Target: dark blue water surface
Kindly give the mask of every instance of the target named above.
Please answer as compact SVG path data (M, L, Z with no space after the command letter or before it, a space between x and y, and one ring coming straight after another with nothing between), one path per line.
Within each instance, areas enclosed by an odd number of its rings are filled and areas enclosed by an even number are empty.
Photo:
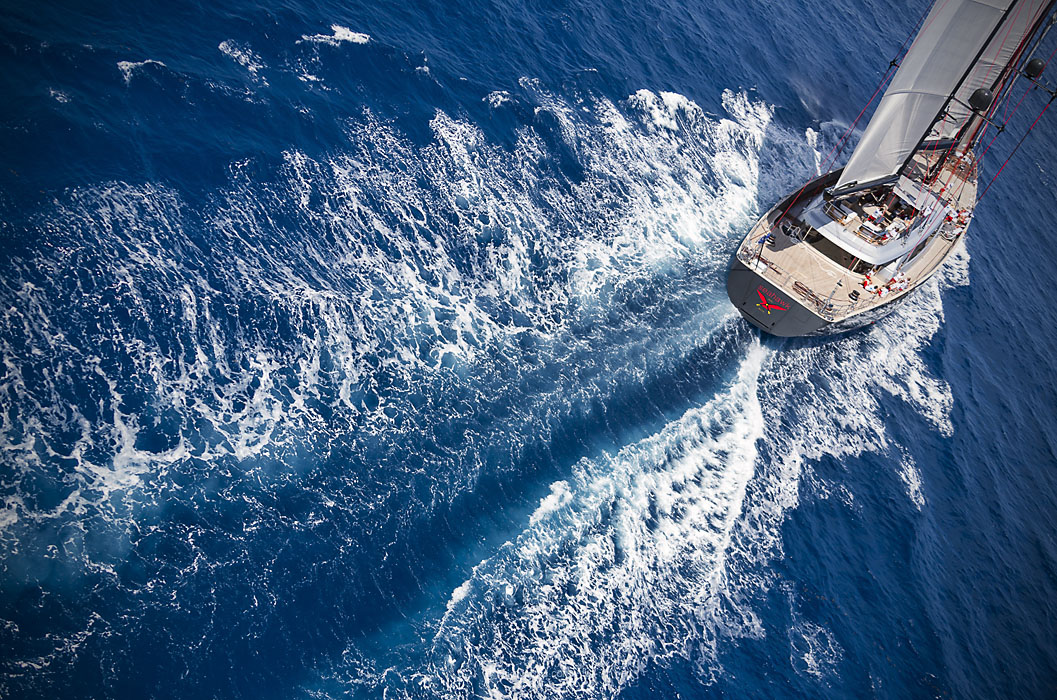
M171 3L6 2L0 14L0 554L0 696L7 698L266 698L1057 697L1057 395L1053 356L1057 127L1048 114L981 203L963 253L894 315L865 331L832 340L778 342L752 332L727 303L723 279L734 247L757 216L811 174L861 108L925 8L925 1L613 2ZM1030 94L983 166L988 180L1045 102Z

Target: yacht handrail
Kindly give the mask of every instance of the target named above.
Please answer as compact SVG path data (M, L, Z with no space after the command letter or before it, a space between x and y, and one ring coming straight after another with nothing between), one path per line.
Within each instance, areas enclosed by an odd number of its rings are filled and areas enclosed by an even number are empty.
M800 296L811 303L820 316L832 322L839 316L845 316L866 301L862 297L852 302L838 302L831 299L828 304L807 285L791 276L789 272L773 261L762 255L762 248L759 253L753 253L745 246L741 246L738 251L737 255L740 260L756 269L762 264L779 275L788 278L794 291ZM766 234L759 239L762 245L762 239L766 238Z

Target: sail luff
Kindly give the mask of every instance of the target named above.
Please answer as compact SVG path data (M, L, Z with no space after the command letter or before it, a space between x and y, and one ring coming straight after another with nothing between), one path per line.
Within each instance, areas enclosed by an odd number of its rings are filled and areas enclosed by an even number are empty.
M1015 83L1014 70L1018 62L1022 65L1032 57L1046 32L1039 32L1048 21L1051 25L1057 17L1049 17L1057 4L1057 0L1044 0L1031 25L1021 37L1018 45L1002 71L990 87L994 100L988 115L972 113L967 117L953 140L961 145L962 151L972 148L984 132L983 126L988 117L993 115L998 105L1005 103L1009 96ZM1028 47L1034 37L1034 45Z
M932 122L934 126L927 131L899 168L899 172L903 172L910 164L913 159L915 151L922 147L931 134L934 143L952 138L945 135L942 128L949 120L951 107L955 104L955 96L979 64L987 50L998 37L1004 33L1011 16L1011 12L1014 7L1020 8L1023 4L1022 0L1014 0L1012 4L1008 7L973 61L971 65L960 79L954 92L949 96L935 116ZM971 111L969 117L974 116Z
M896 175L920 144L1002 25L1003 19L1018 0L937 0L901 64L836 185L834 192L858 188L863 183L884 180Z
M1011 9L1000 30L989 43L967 78L958 89L947 111L947 116L937 130L936 138L952 138L959 134L973 115L967 103L973 92L980 88L989 88L994 92L1008 74L1008 69L1024 43L1038 28L1053 4L1052 0L1020 0L1015 9Z

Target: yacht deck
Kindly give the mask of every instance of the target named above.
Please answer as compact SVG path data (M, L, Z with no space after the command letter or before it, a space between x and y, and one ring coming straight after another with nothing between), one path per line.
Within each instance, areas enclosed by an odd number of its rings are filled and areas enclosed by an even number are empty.
M942 222L928 240L927 247L905 265L900 272L909 281L904 290L890 291L884 297L863 288L864 276L839 264L800 239L810 228L799 217L806 203L791 207L778 226L773 226L782 214L777 206L756 225L739 250L738 257L749 267L829 320L839 320L881 305L903 295L932 274L949 255L968 223L960 224L957 220ZM972 211L977 195L975 163L963 164L951 163L929 189L939 197L951 212ZM918 183L937 154L923 152L917 155L907 174ZM871 280L884 286L896 272L894 262L878 270ZM769 232L772 238L765 244L759 243ZM909 236L921 235L916 231L910 231ZM945 212L937 212L933 216L945 216ZM854 222L848 221L847 228L854 226ZM853 215L862 222L858 212Z

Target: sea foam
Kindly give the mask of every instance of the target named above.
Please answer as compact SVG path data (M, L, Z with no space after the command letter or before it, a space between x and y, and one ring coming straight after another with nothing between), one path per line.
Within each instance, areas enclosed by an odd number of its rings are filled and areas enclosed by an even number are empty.
M372 40L369 34L354 32L348 28L337 24L334 24L330 27L332 34L328 35L323 34L309 35L303 35L299 42L321 43L333 46L337 46L345 42L357 44L365 44Z

